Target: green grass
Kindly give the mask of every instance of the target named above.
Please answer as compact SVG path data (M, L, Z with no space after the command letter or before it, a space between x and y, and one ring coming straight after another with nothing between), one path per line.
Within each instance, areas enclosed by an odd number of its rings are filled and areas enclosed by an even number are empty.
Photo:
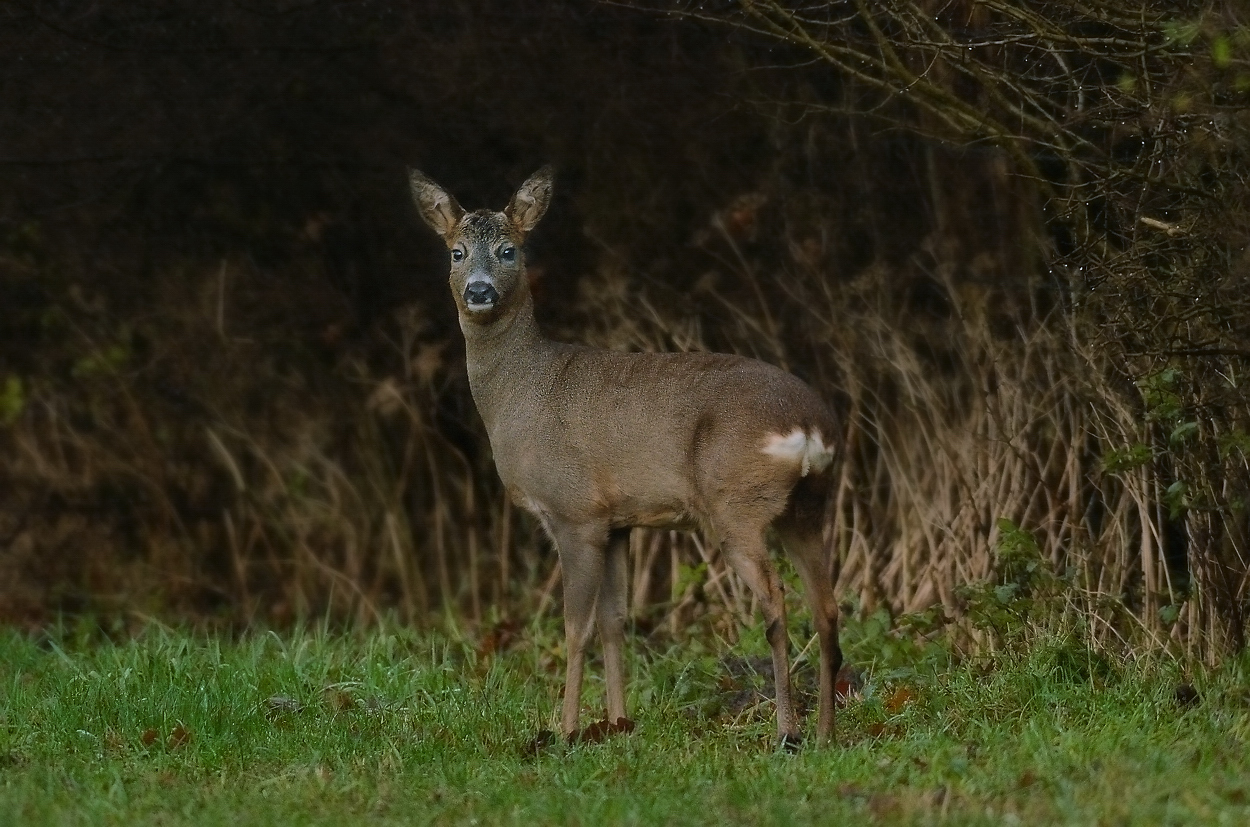
M524 755L524 744L553 720L560 690L558 637L550 630L532 630L507 652L483 656L473 642L396 630L351 634L257 634L237 640L154 630L120 644L62 633L38 639L0 631L0 824L154 823L169 824L518 823L806 824L811 823L1250 823L1250 712L1243 661L1191 677L1202 699L1190 709L1175 702L1180 669L1167 661L1123 666L1056 644L992 663L948 665L930 651L926 668L878 666L868 676L863 697L841 713L836 748L774 753L769 704L740 709L724 700L742 688L725 668L726 647L693 639L659 650L632 640L630 705L639 728L601 743ZM865 663L872 640L851 636L850 652ZM742 644L754 654L763 653L754 630ZM592 677L588 701L598 703L601 688Z

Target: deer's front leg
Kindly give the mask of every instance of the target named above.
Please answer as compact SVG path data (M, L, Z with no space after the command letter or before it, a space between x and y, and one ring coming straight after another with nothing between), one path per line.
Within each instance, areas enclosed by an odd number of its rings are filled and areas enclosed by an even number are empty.
M562 733L567 738L574 736L578 729L585 649L593 631L596 602L604 574L604 548L607 537L606 527L574 525L552 525L552 533L556 543L562 570L565 630L567 653L567 669L561 721Z

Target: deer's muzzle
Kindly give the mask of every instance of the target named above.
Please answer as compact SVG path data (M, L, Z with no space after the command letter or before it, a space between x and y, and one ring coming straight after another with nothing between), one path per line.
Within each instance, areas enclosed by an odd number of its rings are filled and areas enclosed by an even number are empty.
M491 282L483 280L476 280L467 283L464 293L464 300L468 310L475 311L492 309L499 299L499 295Z

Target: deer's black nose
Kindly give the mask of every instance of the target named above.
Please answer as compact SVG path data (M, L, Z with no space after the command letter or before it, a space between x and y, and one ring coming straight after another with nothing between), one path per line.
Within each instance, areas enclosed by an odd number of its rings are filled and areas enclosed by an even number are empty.
M493 306L498 301L499 296L493 285L485 281L474 281L467 285L464 292L465 303L471 307Z

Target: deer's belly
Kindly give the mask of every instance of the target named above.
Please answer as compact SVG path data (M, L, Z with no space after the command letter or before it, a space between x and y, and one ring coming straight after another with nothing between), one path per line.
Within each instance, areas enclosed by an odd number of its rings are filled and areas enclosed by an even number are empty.
M641 527L680 530L698 530L701 526L701 522L690 507L682 503L651 502L626 499L609 502L586 502L582 508L568 509L566 501L557 509L519 489L510 489L510 495L515 503L537 517L547 527L555 515L578 522L604 523L611 528Z
M628 502L619 504L610 516L609 521L613 528L634 527L643 527L682 530L694 530L699 528L699 521L687 506L676 504L652 504Z
M546 523L553 518L576 523L603 523L612 528L645 527L686 530L698 528L701 523L691 487L684 478L654 470L643 484L628 474L619 474L608 468L592 469L554 463L512 465L504 461L497 466L514 502Z

